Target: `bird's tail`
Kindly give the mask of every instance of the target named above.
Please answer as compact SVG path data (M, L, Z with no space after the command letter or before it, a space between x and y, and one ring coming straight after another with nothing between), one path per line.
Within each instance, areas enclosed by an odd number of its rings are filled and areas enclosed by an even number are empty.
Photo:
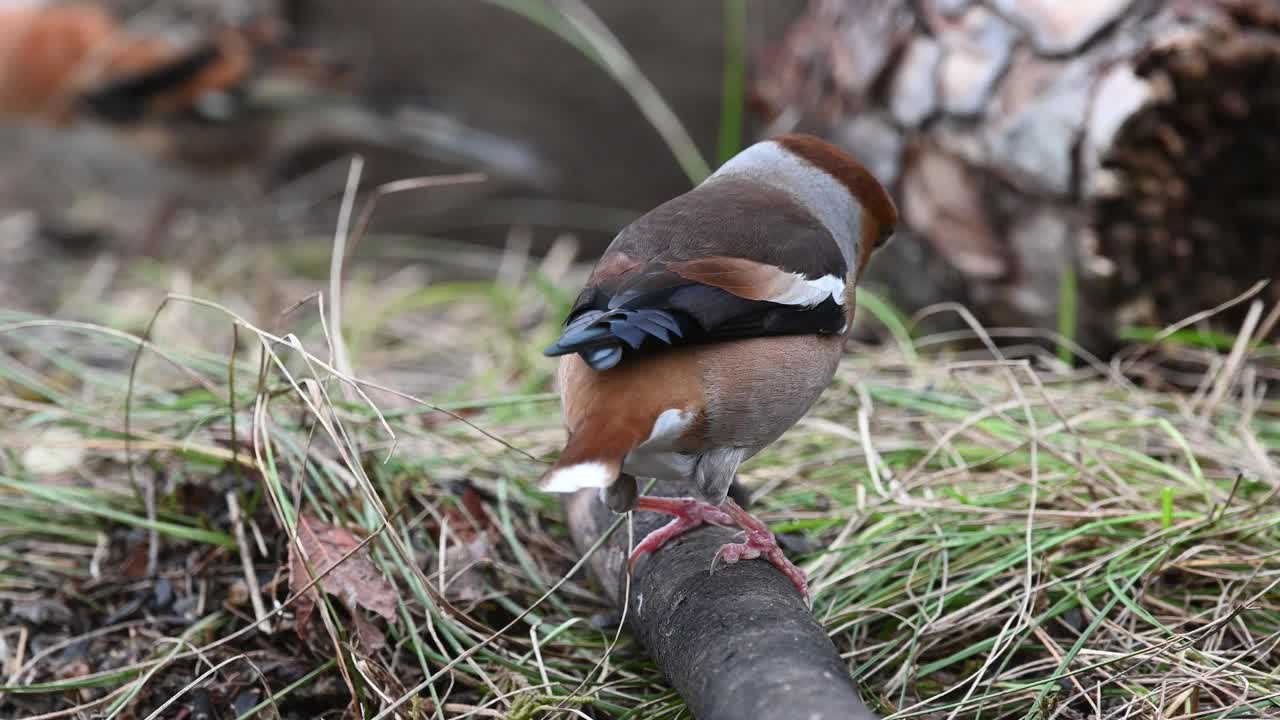
M668 311L650 308L619 308L607 310L589 310L574 318L556 342L544 350L544 355L551 357L577 352L594 370L606 370L615 366L621 359L625 344L636 350L651 337L670 346L674 338L681 338L684 333L677 318Z
M584 422L579 431L572 434L558 461L541 477L540 486L543 491L557 493L571 493L586 488L607 488L615 483L621 474L623 462L628 452L645 439L630 429L626 423Z
M571 463L557 462L541 479L541 488L544 492L557 493L571 493L588 488L605 488L613 484L619 477L621 470L621 461L612 459L572 461Z

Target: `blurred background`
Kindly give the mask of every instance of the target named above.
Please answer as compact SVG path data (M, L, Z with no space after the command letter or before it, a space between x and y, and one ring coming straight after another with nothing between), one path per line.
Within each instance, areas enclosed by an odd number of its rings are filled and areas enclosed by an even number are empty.
M799 130L827 136L871 167L894 194L904 219L896 240L874 263L864 288L880 310L944 344L972 339L972 323L946 303L963 303L1000 343L1066 358L1081 350L1102 360L1202 310L1227 306L1181 329L1194 346L1227 347L1246 321L1259 338L1275 338L1277 317L1250 312L1250 300L1275 302L1280 263L1275 175L1280 97L1270 79L1280 64L1280 15L1272 2L1039 1L879 3L868 0L731 0L727 2L534 0L213 0L58 2L7 0L0 6L0 249L0 305L140 329L166 291L212 295L257 321L274 316L323 285L349 182L357 208L378 197L346 251L348 280L379 291L366 296L373 308L441 280L529 279L535 267L550 284L584 268L628 220L688 188L736 150L772 132ZM860 337L874 340L885 326L864 314ZM470 174L402 185L390 195L376 190L391 181ZM370 332L404 340L403 327Z
M476 369L451 369L454 358L467 354L443 317L414 293L451 282L502 279L518 285L549 252L554 273L581 271L623 225L655 205L687 189L716 157L721 121L726 9L718 3L616 1L566 4L416 0L264 2L231 0L0 4L0 158L0 306L96 322L139 333L168 291L216 298L254 322L267 323L324 285L354 157L361 158L356 206L362 207L388 181L479 172L484 178L379 196L370 221L347 251L348 300L373 348L416 347L410 391L445 388ZM779 38L804 4L782 0L733 5L735 72L742 83L749 50ZM685 142L683 165L646 114L665 114ZM208 338L208 328L179 319L163 325L174 342ZM755 135L759 124L734 107L735 146ZM623 67L611 67L601 53L621 56Z
M178 215L236 213L244 223L234 246L312 239L327 253L352 154L363 156L362 189L409 177L479 171L488 179L471 187L412 193L381 203L367 245L391 248L390 235L411 234L399 247L430 248L434 237L501 246L514 225L529 227L533 252L544 253L558 233L573 232L586 252L599 251L628 220L691 186L689 177L624 87L596 60L562 18L550 29L520 3L448 1L304 2L196 2L68 4L108 12L131 43L165 38L182 52L198 46L225 24L276 23L293 57L257 57L259 76L246 76L234 86L251 96L237 113L215 121L174 114L110 123L86 111L54 130L32 112L10 112L5 119L3 204L8 214L35 211L53 235L75 235L77 250L109 245L121 251L150 230L169 236L148 238L146 251L175 261L200 257L218 238L174 237L174 223L159 229L152 208ZM721 102L724 12L718 3L633 3L620 1L585 4L581 9L614 35L686 131L696 153L715 159ZM753 5L745 31L758 44L779 36L803 5L784 1ZM155 134L171 134L164 152L142 150L124 135L146 122ZM11 50L5 57L9 76L35 72L33 58ZM67 42L65 28L26 40L28 53ZM71 94L95 90L113 80L109 72ZM22 34L22 21L8 20L6 34ZM6 285L6 300L30 299ZM181 194L180 207L171 207L168 196Z
M543 356L594 259L627 222L694 185L744 146L777 132L804 131L828 138L868 166L896 198L901 224L860 283L854 336L833 384L809 415L742 471L753 500L821 590L815 607L872 707L896 717L1110 716L1225 717L1274 706L1280 613L1274 602L1280 552L1280 64L1278 0L448 0L0 0L0 676L0 717L78 716L208 718L374 716L400 697L413 717L688 717L681 698L622 633L600 586L580 571L559 501L534 485L564 442L553 360ZM319 554L343 559L316 591L302 566Z

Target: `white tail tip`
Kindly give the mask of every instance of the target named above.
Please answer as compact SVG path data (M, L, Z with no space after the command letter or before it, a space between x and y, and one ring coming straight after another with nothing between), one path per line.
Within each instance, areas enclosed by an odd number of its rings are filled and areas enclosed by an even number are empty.
M617 478L617 471L602 462L591 461L561 467L549 473L542 483L542 490L551 493L570 493L587 488L601 488L610 486Z

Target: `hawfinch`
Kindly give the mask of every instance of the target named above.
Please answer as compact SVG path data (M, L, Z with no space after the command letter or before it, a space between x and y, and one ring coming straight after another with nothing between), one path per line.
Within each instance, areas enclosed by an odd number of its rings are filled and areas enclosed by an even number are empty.
M890 239L897 221L897 209L885 189L865 168L826 141L794 133L754 144L735 156L694 189L653 209L620 232L598 261L568 316L562 335L544 354L560 357L559 382L568 443L540 482L544 491L566 493L596 487L614 512L637 510L672 514L676 519L644 538L632 551L631 562L702 523L738 525L745 531L745 543L723 545L716 558L725 564L763 556L787 575L808 600L805 574L784 557L768 528L727 496L739 464L769 445L806 413L833 378L854 313L855 287L873 251ZM636 475L688 482L690 498L637 497Z
M58 127L84 116L116 125L184 114L213 121L232 110L242 87L265 67L306 74L317 80L329 70L315 52L283 48L284 24L272 18L262 18L243 25L214 29L194 44L185 47L164 37L136 34L121 25L96 3L0 7L0 114L37 119Z
M283 21L267 15L244 23L203 29L193 42L178 42L176 38L137 33L119 23L97 3L0 6L0 118L64 129L84 120L111 128L118 136L141 149L197 170L223 170L247 161L273 140L264 122L276 108L301 98L344 92L351 83L349 64L317 49L292 47Z
M376 103L359 92L352 61L322 48L297 46L284 20L267 14L238 24L198 28L191 41L135 32L117 22L98 3L5 6L0 0L0 118L64 129L83 121L107 127L130 146L186 169L215 175L256 165L267 166L314 142L385 148L435 163L481 170L495 176L543 188L554 179L549 165L522 142L471 128L414 100Z

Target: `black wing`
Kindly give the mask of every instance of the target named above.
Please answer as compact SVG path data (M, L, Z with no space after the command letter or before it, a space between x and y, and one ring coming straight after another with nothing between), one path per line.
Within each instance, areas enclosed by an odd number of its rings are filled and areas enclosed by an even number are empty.
M140 121L144 118L153 100L190 82L200 73L222 59L222 52L215 44L206 44L161 65L124 76L110 81L81 95L79 100L89 112L105 122L121 124ZM194 119L205 119L200 115L192 113Z
M550 357L576 352L595 370L611 369L627 355L684 344L706 343L753 337L842 332L847 321L845 308L831 296L814 305L791 305L745 298L710 284L689 281L655 263L637 273L616 289L595 285L582 293L571 310L561 337L543 352Z
M843 332L848 320L842 291L822 299L821 292L803 283L823 278L845 280L849 268L830 232L785 193L731 178L702 185L655 208L624 229L610 246L590 282L571 309L561 338L543 352L551 357L576 352L594 369L607 369L622 361L623 356L682 344L703 343L763 336ZM798 297L785 292L789 283L808 299L791 303L773 302L766 298Z

